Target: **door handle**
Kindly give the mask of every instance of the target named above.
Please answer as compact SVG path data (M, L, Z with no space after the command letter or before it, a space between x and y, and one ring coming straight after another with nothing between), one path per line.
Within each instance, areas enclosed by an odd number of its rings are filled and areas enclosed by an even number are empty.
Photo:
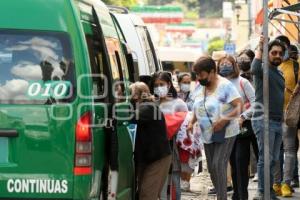
M8 130L0 129L0 137L18 137L19 135L19 133L15 130L10 130L6 129Z

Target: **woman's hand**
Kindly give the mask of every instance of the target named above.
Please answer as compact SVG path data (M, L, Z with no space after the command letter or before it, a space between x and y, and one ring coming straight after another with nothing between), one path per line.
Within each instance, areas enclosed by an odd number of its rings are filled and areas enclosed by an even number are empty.
M193 127L194 127L193 123L189 122L187 126L186 133L187 131L187 135L189 138L189 134L193 134Z
M213 132L217 132L222 130L228 122L229 121L224 119L220 119L214 123L213 124Z
M196 119L196 115L197 114L193 113L192 118L188 124L186 131L189 138L189 134L193 134L193 129L195 122L196 124L197 117Z
M246 120L242 117L240 117L238 123L239 121L239 126L241 129L243 122Z

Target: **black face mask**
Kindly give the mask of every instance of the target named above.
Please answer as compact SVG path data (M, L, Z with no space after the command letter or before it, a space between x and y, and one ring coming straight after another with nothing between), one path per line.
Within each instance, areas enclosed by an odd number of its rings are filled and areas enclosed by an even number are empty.
M201 80L199 80L199 83L203 86L209 86L210 81L209 83L208 78Z
M245 61L241 61L243 62L238 63L239 66L242 71L246 71L250 70L251 66L251 62Z

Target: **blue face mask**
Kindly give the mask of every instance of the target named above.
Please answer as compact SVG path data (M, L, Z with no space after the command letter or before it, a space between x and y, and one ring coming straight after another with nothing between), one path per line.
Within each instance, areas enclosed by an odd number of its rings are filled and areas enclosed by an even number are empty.
M224 64L220 66L219 74L224 77L228 77L230 75L234 72L233 67L232 65Z

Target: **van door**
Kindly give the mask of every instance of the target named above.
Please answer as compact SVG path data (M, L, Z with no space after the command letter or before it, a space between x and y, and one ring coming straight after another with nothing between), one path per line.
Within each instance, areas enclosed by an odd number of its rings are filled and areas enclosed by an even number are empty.
M128 122L130 119L129 112L121 112L125 109L129 110L128 109L128 93L126 92L128 88L128 70L126 66L126 61L123 54L118 36L111 17L107 9L99 9L95 6L95 10L99 20L98 20L104 36L105 43L107 47L107 53L109 57L110 68L111 72L112 83L108 89L109 89L114 97L113 105L111 107L113 112L112 113L116 128L117 136L118 149L117 153L118 159L117 158L118 180L118 191L117 198L126 200L128 199L132 199L133 195L134 172L133 161L132 144L127 128ZM122 121L118 116L122 115ZM116 149L112 149L113 153ZM117 163L110 163L114 165Z
M0 198L7 198L57 198L72 199L73 191L73 177L75 134L76 120L73 116L73 108L76 97L75 66L70 38L67 33L46 31L12 30L6 30L0 29L0 36Z

